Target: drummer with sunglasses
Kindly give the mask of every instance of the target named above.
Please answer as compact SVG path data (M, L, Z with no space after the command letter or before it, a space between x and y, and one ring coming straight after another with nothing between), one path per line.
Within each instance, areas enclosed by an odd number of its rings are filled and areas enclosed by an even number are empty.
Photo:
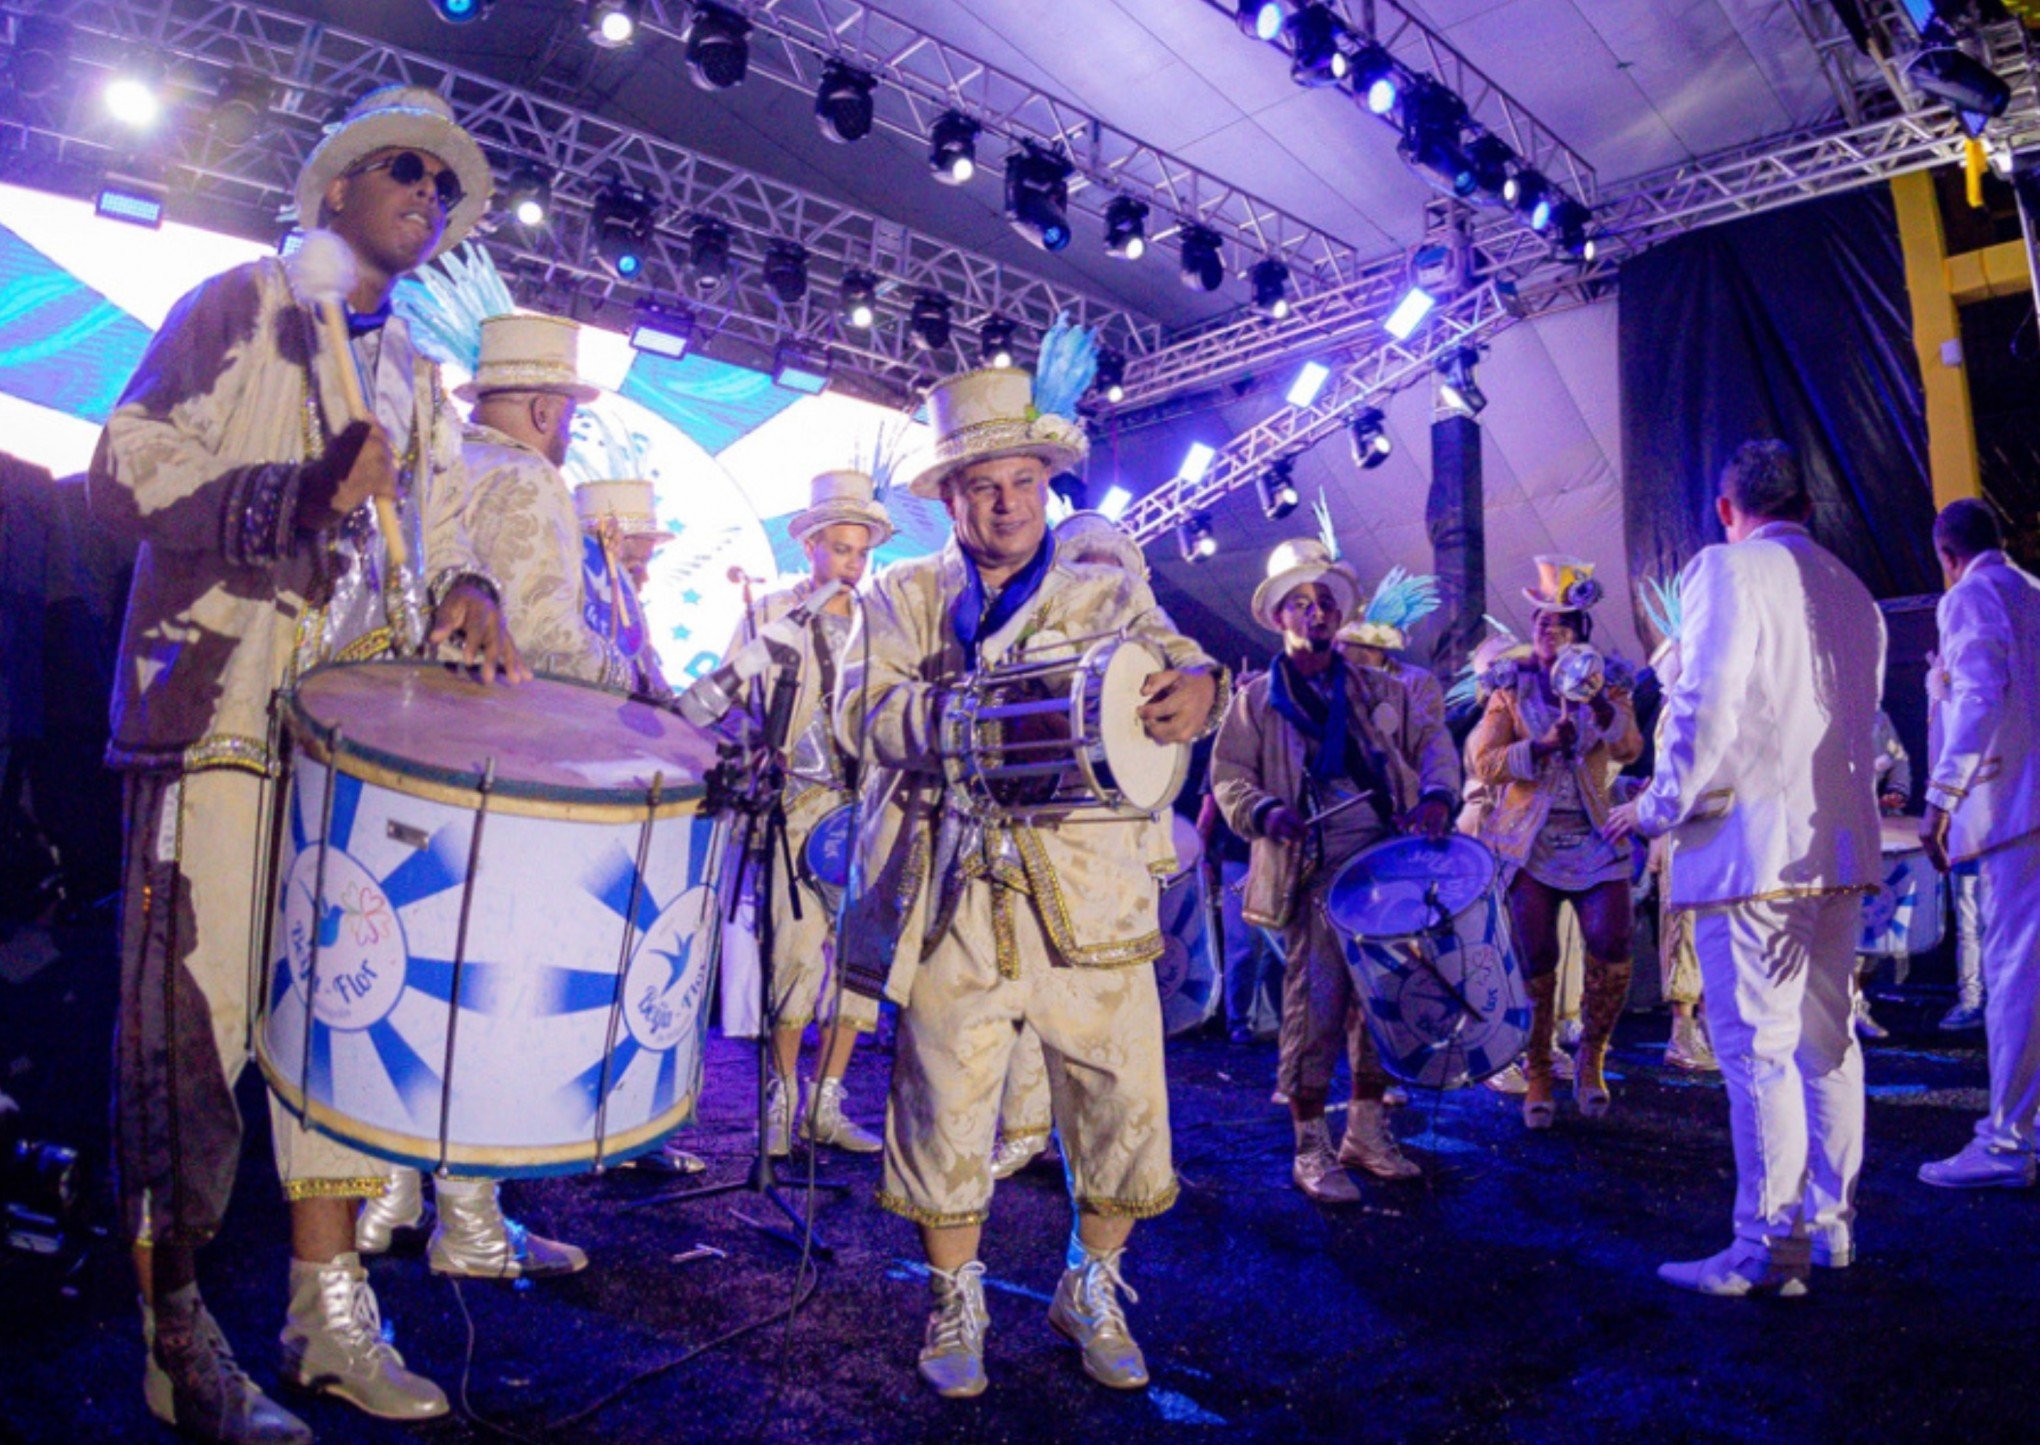
M415 625L429 645L462 638L468 660L515 679L526 675L459 518L465 483L459 420L388 303L396 279L460 239L482 215L490 189L488 164L437 93L390 87L364 97L310 155L296 189L302 221L329 228L352 253L359 276L345 307L350 347L374 421L348 424L312 315L277 259L253 262L208 281L178 304L154 339L106 429L89 478L95 517L141 539L114 696L110 765L126 774L127 829L116 1081L119 1194L143 1289L147 1405L191 1438L220 1441L310 1441L311 1432L243 1375L196 1290L195 1252L222 1228L242 1137L232 1089L248 1058L251 933L268 900L260 866L277 761L268 744L270 696L313 665L383 656ZM355 1251L354 1210L384 1189L385 1167L307 1128L272 1101L274 1150L292 1221L282 1374L290 1384L331 1393L380 1418L419 1421L448 1411L440 1388L408 1370L383 1334L375 1298ZM388 576L374 500L387 500L409 539L413 571ZM430 627L412 609L422 592Z
M1240 689L1218 734L1211 761L1212 789L1228 825L1252 847L1243 910L1247 922L1282 931L1286 955L1277 1089L1288 1097L1295 1136L1292 1180L1309 1197L1323 1203L1355 1203L1362 1196L1345 1168L1358 1167L1385 1181L1415 1178L1421 1170L1401 1152L1390 1130L1384 1099L1388 1084L1347 967L1343 942L1324 911L1327 894L1342 867L1365 848L1405 831L1438 840L1449 833L1460 784L1459 762L1440 712L1389 673L1354 664L1333 647L1341 624L1361 595L1357 578L1324 538L1283 542L1272 552L1250 608L1257 622L1282 637L1283 649L1268 672ZM1351 1073L1351 1106L1342 1142L1334 1153L1324 1113L1342 1043Z

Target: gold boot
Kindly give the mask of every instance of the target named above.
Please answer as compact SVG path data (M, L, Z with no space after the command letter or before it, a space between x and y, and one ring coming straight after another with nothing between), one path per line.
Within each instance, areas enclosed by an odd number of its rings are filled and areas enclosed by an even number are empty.
M1522 1107L1525 1128L1533 1130L1546 1130L1552 1127L1556 1110L1552 1092L1552 1049L1556 1025L1557 976L1554 972L1528 980L1527 986L1532 1002L1532 1022L1523 1069L1527 1085Z
M1609 962L1588 957L1583 1006L1584 1029L1575 1064L1574 1095L1581 1115L1588 1118L1603 1118L1611 1108L1612 1096L1605 1079L1604 1068L1607 1051L1629 988L1631 965L1627 960Z

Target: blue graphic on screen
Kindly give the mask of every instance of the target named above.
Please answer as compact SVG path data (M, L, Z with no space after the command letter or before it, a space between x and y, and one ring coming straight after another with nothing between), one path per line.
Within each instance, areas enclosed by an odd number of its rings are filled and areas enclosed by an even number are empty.
M16 233L0 225L0 391L96 423L106 421L142 356L152 330L63 269L57 262L24 242Z

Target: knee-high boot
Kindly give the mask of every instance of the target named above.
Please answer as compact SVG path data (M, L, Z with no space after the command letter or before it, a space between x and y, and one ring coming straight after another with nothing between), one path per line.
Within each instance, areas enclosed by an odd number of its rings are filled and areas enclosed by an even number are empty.
M1534 1130L1550 1129L1555 1116L1555 1103L1552 1096L1552 1056L1556 1022L1557 977L1555 971L1527 980L1532 1006L1532 1020L1524 1068L1528 1086L1522 1108L1525 1127Z
M1615 1026L1628 994L1632 966L1629 960L1608 961L1589 957L1587 961L1583 1014L1583 1035L1576 1059L1574 1089L1576 1102L1583 1117L1596 1118L1605 1116L1611 1106L1611 1095L1604 1076L1605 1059Z

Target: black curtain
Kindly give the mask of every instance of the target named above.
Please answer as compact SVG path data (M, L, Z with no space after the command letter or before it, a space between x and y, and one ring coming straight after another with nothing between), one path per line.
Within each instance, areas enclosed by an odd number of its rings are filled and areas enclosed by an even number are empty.
M1928 467L1923 395L1914 353L1901 247L1889 189L1878 186L1699 231L1648 251L1621 271L1619 358L1623 414L1625 529L1632 577L1669 578L1703 546L1723 538L1714 510L1720 472L1740 441L1759 437L1781 438L1799 451L1815 500L1813 532L1882 598L1930 593L1942 587L1929 536L1934 510Z
M1426 529L1432 544L1444 618L1442 629L1432 651L1431 664L1442 674L1450 676L1465 662L1487 631L1482 431L1473 417L1455 414L1433 420L1431 431L1433 476L1426 507Z

